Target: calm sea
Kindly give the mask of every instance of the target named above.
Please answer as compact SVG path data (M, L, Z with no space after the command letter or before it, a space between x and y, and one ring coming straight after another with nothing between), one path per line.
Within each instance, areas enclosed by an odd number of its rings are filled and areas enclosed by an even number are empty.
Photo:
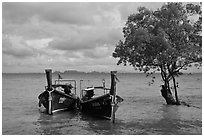
M169 106L165 104L165 100L160 96L160 86L162 83L160 79L160 75L156 75L156 80L154 84L149 87L148 82L152 80L144 75L146 74L119 74L117 75L120 81L117 84L117 94L124 98L124 99L116 113L116 123L112 124L109 120L105 120L91 117L83 114L77 111L70 111L56 113L52 116L39 112L38 107L38 95L43 91L46 84L46 79L44 74L2 74L2 135L17 135L21 134L32 135L36 134L39 135L43 134L48 135L69 134L80 135L91 134L96 135L100 134L105 135L110 135L114 134L119 135L131 135L129 134L139 135L143 134L148 135L162 135L171 134L175 135L182 134L202 134L202 75L200 74L187 75L187 74L181 76L177 79L179 83L179 90L178 94L180 99L190 104L191 108L183 105L179 106ZM90 79L90 82L94 83L99 82L99 86L103 77L106 81L106 85L110 87L110 74L62 74L63 78L72 79L77 80L78 91L79 89L79 79ZM53 79L57 78L57 75L53 75ZM79 91L76 92L79 96Z

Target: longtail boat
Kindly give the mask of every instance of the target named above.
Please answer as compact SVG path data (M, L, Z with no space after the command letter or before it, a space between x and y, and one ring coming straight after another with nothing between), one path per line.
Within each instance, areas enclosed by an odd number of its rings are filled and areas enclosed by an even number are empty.
M77 103L79 100L77 96L76 95L76 82L75 80L63 79L59 78L56 80L55 81L53 85L52 82L52 71L51 69L47 69L46 71L45 69L47 81L47 86L45 86L45 91L41 93L38 97L39 101L39 107L43 107L46 109L44 109L46 113L51 115L55 112L67 110L72 110L76 108L77 107Z
M104 118L109 119L114 123L115 121L115 114L119 106L118 107L118 103L122 102L123 100L121 97L116 94L116 82L117 78L116 75L116 71L111 71L111 85L110 89L105 87L105 80L102 81L102 86L88 87L83 89L81 88L81 84L83 81L84 80L80 80L80 87L81 93L80 104L80 108L83 114L84 113L90 114L90 115ZM99 96L94 96L97 89L98 92L99 88L103 94Z

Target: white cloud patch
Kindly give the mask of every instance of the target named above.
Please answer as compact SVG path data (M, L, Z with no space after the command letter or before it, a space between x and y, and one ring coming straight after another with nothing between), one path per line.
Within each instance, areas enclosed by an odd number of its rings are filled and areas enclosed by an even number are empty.
M16 36L8 37L4 37L3 35L2 43L2 47L3 53L7 54L12 55L15 57L24 58L22 57L33 56L34 54L33 49L28 47L26 44L26 42L21 38L23 37Z
M100 58L104 58L110 56L112 51L108 49L110 48L109 47L105 45L103 46L98 46L91 50L88 50L84 51L84 53L85 57L94 58L95 59Z

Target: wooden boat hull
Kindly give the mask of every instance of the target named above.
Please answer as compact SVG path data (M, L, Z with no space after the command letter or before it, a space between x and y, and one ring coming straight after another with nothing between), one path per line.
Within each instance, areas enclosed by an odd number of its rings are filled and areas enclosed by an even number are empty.
M41 104L46 108L46 111L49 115L49 109L51 112L51 114L58 111L69 110L75 109L76 107L77 100L78 100L76 96L74 95L68 95L62 92L55 90L50 93L47 91L45 91L39 95L39 106L40 108Z
M114 105L114 109L112 109L111 101L111 97L110 94L106 94L89 100L87 101L81 101L80 106L81 104L81 110L84 114L85 113L95 116L104 118L111 119L111 114L112 110L116 111L118 107L118 105Z

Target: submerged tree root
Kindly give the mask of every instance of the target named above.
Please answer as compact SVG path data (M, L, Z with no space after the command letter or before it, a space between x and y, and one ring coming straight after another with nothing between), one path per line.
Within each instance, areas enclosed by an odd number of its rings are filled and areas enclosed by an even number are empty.
M201 108L197 106L191 105L183 101L180 101L181 105L183 105L188 107L192 107L196 108L201 109Z
M169 90L166 89L164 85L163 87L162 85L161 94L166 101L167 105L183 105L188 107L192 107L200 109L202 108L195 106L189 104L184 101L176 101Z
M191 107L190 104L187 103L183 101L180 101L180 104L188 107Z

